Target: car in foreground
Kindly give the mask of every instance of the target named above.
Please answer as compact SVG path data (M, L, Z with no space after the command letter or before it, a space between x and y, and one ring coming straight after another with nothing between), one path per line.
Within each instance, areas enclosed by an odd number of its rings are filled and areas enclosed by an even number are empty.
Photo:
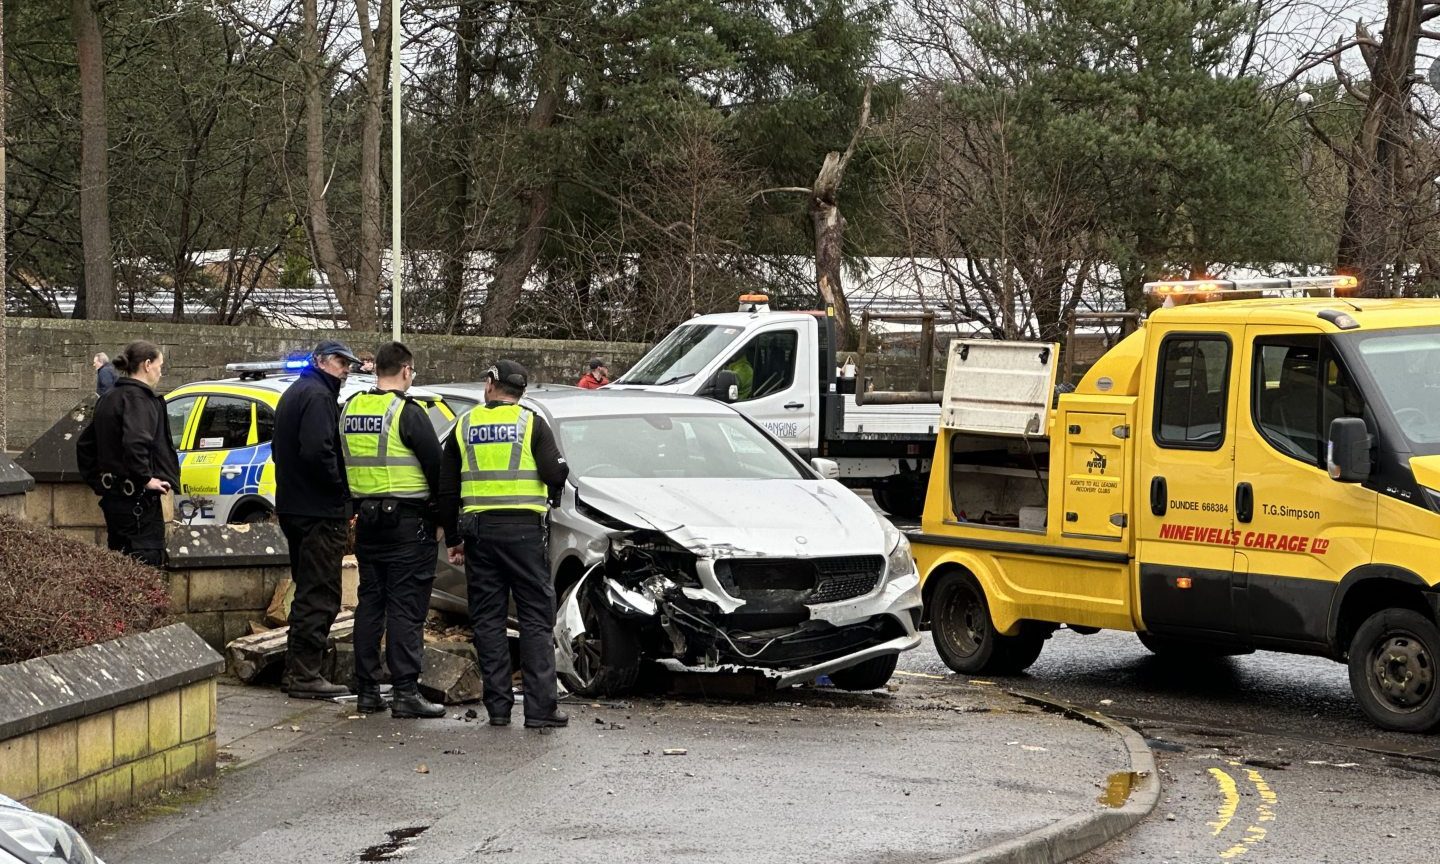
M555 631L558 671L568 690L590 697L618 695L633 687L646 660L678 672L750 671L784 687L827 675L837 687L860 690L880 687L892 676L899 653L917 646L921 602L915 565L903 534L833 477L835 464L820 458L809 464L734 408L707 398L636 391L555 391L528 394L524 404L539 412L553 428L572 472L550 521L550 554L559 602Z
M176 495L177 519L190 524L216 524L266 521L274 511L274 468L271 451L275 407L284 391L296 381L307 360L231 364L226 368L237 377L188 383L165 394L172 438L180 457L181 486ZM438 434L452 423L455 415L439 395L421 388L412 388L411 395L424 405ZM341 388L340 402L375 386L375 376L353 372Z
M60 819L35 811L4 795L0 795L0 864L103 864L80 834Z

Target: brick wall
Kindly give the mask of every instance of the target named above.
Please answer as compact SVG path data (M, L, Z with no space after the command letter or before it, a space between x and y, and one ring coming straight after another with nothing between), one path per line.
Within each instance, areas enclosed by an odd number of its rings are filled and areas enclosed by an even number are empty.
M6 317L5 324L8 349L6 357L8 448L21 451L94 388L91 358L102 350L113 357L126 342L142 337L161 344L167 360L162 390L192 381L225 376L224 365L233 361L274 359L306 353L323 337L340 337L356 351L371 350L389 337L383 334L348 331L308 331L257 327L90 321ZM528 366L536 383L573 383L583 374L585 361L595 355L609 359L613 375L633 364L648 346L638 344L414 335L403 339L417 354L421 386L427 383L474 381L498 357L511 357Z
M0 742L0 792L38 810L79 825L154 798L162 791L175 789L214 775L216 760L215 718L216 684L213 678L75 720L67 721Z

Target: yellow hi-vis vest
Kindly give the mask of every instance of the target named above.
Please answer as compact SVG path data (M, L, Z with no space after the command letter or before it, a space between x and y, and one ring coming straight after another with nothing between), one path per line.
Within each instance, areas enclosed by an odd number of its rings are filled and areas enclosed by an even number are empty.
M340 438L350 492L353 498L392 498L425 499L431 494L418 457L401 440L399 419L406 400L390 392L366 392L354 396L347 403L340 423Z
M471 513L501 509L547 512L547 488L540 478L533 452L533 413L515 403L492 407L479 404L457 422L455 433L462 457L461 484L462 512Z

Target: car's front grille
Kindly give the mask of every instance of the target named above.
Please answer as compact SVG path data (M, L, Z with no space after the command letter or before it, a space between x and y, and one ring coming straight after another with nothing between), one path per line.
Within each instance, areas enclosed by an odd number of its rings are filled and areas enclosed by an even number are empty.
M813 603L827 603L845 600L865 595L876 587L883 571L884 559L880 556L846 556L842 557L818 559L816 564L820 577L812 597Z
M743 598L752 592L792 591L805 593L799 602L810 603L830 603L859 597L875 589L883 571L884 560L883 556L842 556L829 558L776 560L766 559L737 559L723 560L717 563L717 573L726 589Z

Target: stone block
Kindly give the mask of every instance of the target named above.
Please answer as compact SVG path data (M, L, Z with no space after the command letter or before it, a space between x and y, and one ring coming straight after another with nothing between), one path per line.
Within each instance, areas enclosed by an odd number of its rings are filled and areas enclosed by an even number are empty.
M76 779L78 767L77 726L75 720L40 729L38 733L39 785L41 790L48 791L59 789Z
M51 484L37 484L32 490L26 493L26 519L33 522L49 527L53 527L53 490Z
M143 700L117 707L113 712L113 725L114 759L117 765L137 760L150 753L149 744L148 700Z
M166 771L165 788L172 789L187 785L199 779L200 775L197 748L193 742L172 748L164 754L166 759Z
M170 597L170 611L174 614L189 611L189 585L190 571L186 570L167 571L166 576Z
M30 733L0 742L0 793L17 800L27 798L40 792L39 777L38 742L36 733Z
M237 638L247 635L251 632L250 625L252 621L259 622L264 616L264 609L227 612L222 613L222 626L224 643L227 644Z
M82 825L95 819L96 805L96 778L92 776L81 779L66 786L59 790L58 805L59 817L74 825Z
M215 775L217 766L217 737L213 734L195 743L197 762L198 779L207 779Z
M188 625L197 635L209 645L217 650L223 651L225 643L224 613L217 611L211 612L190 612L173 615L175 619L181 623Z
M216 683L212 680L189 685L180 691L181 709L181 742L191 742L214 733L216 720L215 708L216 698Z
M177 746L181 739L181 708L180 692L176 690L153 696L148 700L149 712L149 751L154 754Z
M104 519L98 503L98 499L90 488L80 483L53 484L53 514L55 527L66 528L104 528Z
M198 612L264 609L271 597L265 590L263 567L241 567L232 569L203 569L190 571L187 611Z
M477 664L471 658L443 651L427 645L424 650L422 671L419 686L423 694L429 699L448 705L479 701L483 692L483 685Z
M111 769L96 776L96 818L102 818L113 812L129 807L134 801L132 793L132 765L126 764Z
M137 802L147 800L156 796L166 788L167 764L165 753L157 753L131 764L132 772L132 799Z
M57 789L22 801L27 806L36 811L55 816L59 816L59 793Z
M112 767L114 763L114 711L106 711L77 720L77 760L79 776L83 777L94 775Z
M0 495L0 514L19 519L25 519L27 511L27 494L12 494Z
M56 528L55 531L66 538L90 545L102 547L106 546L107 532L102 528Z

